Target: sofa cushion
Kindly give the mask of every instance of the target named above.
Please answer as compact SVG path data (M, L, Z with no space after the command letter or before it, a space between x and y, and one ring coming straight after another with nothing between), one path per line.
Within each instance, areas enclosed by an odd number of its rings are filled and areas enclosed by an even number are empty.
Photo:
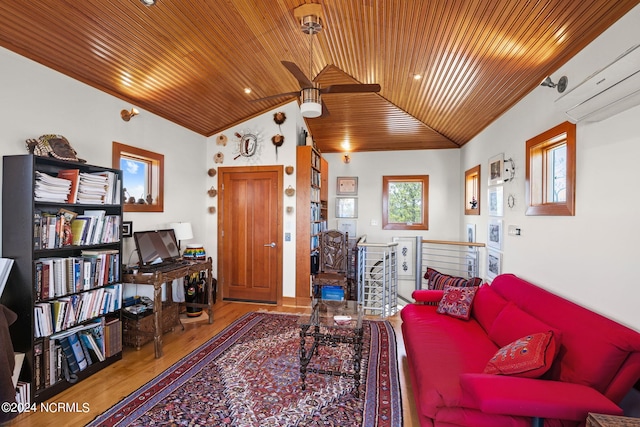
M614 401L619 402L638 378L637 371L629 375L634 370L629 368L630 354L640 352L640 336L637 332L599 314L532 284L511 274L503 274L495 278L491 285L494 291L546 323L562 331L561 342L557 341L560 347L558 354L551 369L545 377L590 386L605 394ZM620 377L614 387L615 391L611 391L611 380ZM606 284L603 284L602 296L606 294ZM620 372L628 368L625 375ZM638 362L635 362L635 369L638 369Z
M424 277L428 282L428 289L438 289L443 290L448 285L462 287L479 286L482 282L482 278L475 277L467 279L462 277L453 276L441 273L434 269L428 267Z
M525 336L499 349L496 353L490 360L484 370L484 373L493 374L510 375L531 378L536 378L541 376L551 367L555 354L555 345L554 336L552 331L548 331Z
M572 425L565 420L582 421L582 427L589 412L617 415L622 415L622 409L606 397L592 388L582 385L572 383L510 376L504 376L470 373L465 373L460 376L461 389L475 402L474 406L489 414L508 414L526 416L538 416L546 419L544 425L563 426ZM494 424L500 426L514 424Z
M472 304L477 288L476 286L470 287L463 287L446 285L443 296L438 305L437 313L445 314L466 320L470 319Z
M459 409L464 400L458 379L462 372L481 372L498 347L487 337L486 333L474 319L464 321L450 316L437 314L437 307L419 304L407 304L401 311L403 339L412 377L416 381L411 383L415 394L421 397L417 407L419 415L431 418L440 417L439 412L449 407Z
M495 319L506 305L507 301L495 292L490 285L484 284L478 288L474 299L474 303L472 309L472 315L488 334Z
M418 303L434 303L431 305L436 305L442 298L444 291L442 290L435 290L422 289L418 290L414 290L412 293L412 298Z
M512 302L508 302L496 318L489 331L489 338L495 342L498 346L502 347L512 342L521 337L528 335L551 330L555 333L556 347L561 339L561 332L520 309Z

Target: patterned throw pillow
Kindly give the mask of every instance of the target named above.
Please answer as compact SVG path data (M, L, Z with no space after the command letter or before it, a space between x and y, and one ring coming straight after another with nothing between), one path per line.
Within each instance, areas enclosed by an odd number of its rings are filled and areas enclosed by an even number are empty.
M555 350L556 348L553 331L539 333L533 334L520 338L498 350L484 369L484 373L493 374L509 375L530 378L537 378L541 376L550 368L555 356Z
M451 316L467 320L470 318L472 303L476 292L478 288L477 286L469 287L463 287L446 285L443 296L438 305L436 312L442 314L447 314Z
M475 277L467 279L460 277L452 276L441 273L436 270L431 268L427 268L424 278L428 280L428 289L443 290L448 284L449 286L466 287L479 286L482 282L482 278Z

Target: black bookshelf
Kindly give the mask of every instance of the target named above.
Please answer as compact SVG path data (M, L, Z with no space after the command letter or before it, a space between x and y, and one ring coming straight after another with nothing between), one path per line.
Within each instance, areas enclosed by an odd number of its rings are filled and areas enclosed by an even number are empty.
M2 257L15 259L13 267L0 302L18 314L18 319L10 328L14 351L26 353L20 380L31 384L31 404L46 400L122 358L121 331L119 335L120 345L113 347L118 350L103 361L95 362L77 374L70 383L65 377L45 386L35 384L36 373L34 347L48 344L48 336L37 337L34 310L35 303L54 300L59 297L38 299L36 293L36 261L50 257L66 258L82 257L82 250L116 250L120 257L122 253L121 225L122 221L122 171L83 163L62 161L53 158L30 155L16 155L3 157L2 220ZM63 245L51 248L37 248L33 245L37 235L34 219L36 212L56 212L62 209L81 214L86 210L103 210L108 214L119 218L118 236L111 242L86 245ZM77 169L81 172L92 173L111 172L118 182L112 204L84 204L35 201L36 170L54 176L62 169ZM91 322L118 319L117 327L121 329L121 318L120 309L98 315L69 326L69 328ZM99 288L93 287L87 290L77 290L60 296L80 295ZM122 280L121 258L117 264L117 278ZM103 283L102 288L117 286L116 282Z

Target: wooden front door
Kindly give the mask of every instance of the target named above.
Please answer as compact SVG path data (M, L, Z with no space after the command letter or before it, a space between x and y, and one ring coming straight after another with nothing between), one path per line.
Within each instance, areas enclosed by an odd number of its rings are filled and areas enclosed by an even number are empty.
M280 303L282 295L282 220L283 170L281 166L220 167L218 191L220 198L218 226L218 284L221 290L223 299L275 303Z

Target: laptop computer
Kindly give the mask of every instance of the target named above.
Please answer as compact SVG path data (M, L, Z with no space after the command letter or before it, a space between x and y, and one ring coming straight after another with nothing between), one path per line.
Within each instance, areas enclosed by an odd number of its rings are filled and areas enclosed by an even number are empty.
M176 237L173 229L134 232L134 240L139 262L139 269L143 272L152 272L160 269L165 271L178 266L182 265Z

